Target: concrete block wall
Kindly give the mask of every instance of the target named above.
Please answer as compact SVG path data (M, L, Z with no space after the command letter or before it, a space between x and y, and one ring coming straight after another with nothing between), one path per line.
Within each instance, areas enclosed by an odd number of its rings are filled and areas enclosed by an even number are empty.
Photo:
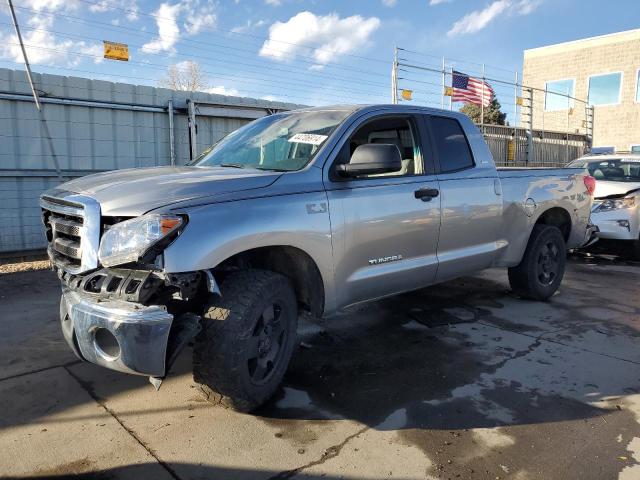
M528 50L524 52L523 81L524 85L544 90L546 82L564 79L575 79L574 97L587 101L588 95L589 76L622 71L622 86L620 103L616 105L594 107L593 146L613 146L618 150L629 150L631 144L640 144L640 103L636 102L636 91L640 66L640 29ZM571 132L585 133L585 103L574 101L573 111L544 111L544 92L534 91L533 125L535 129L566 131L568 124Z

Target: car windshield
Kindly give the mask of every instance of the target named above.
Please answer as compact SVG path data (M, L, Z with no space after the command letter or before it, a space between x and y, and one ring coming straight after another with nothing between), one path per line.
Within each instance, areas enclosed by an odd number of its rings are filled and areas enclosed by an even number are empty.
M591 176L597 180L601 180L623 182L640 182L640 158L620 158L618 159L606 159L587 161L572 162L569 166L580 167L586 168Z
M323 110L274 114L254 121L231 133L208 149L190 164L202 167L219 166L233 168L252 168L264 170L289 171L299 170L308 164L318 151L320 147L337 127L351 112L344 110Z

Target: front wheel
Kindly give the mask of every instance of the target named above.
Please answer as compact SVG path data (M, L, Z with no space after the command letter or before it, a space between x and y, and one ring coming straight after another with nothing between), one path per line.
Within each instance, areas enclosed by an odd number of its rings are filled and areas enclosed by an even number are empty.
M296 342L297 318L297 303L293 288L287 278L274 272L259 270L247 270L231 274L221 286L222 296L213 298L205 307L202 330L196 338L193 357L193 368L194 380L202 385L202 389L209 401L227 406L239 411L248 412L256 408L272 396L280 384L287 368Z
M535 225L527 245L522 261L515 267L509 268L508 275L512 290L521 297L536 300L547 300L557 291L564 275L566 260L566 248L564 239L561 232L557 227L545 225Z

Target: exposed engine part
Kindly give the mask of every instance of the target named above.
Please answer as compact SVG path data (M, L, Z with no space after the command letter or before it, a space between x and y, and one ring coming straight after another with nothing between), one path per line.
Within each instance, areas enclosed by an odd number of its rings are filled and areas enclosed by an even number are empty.
M146 304L149 299L163 283L163 279L156 273L148 270L115 269L102 269L83 276L73 275L58 268L58 276L68 287L76 291L103 299L118 299L136 303Z
M179 288L179 295L182 300L188 300L193 298L197 295L200 285L202 277L201 272L195 272L191 273L171 273L166 275L165 281L165 285Z

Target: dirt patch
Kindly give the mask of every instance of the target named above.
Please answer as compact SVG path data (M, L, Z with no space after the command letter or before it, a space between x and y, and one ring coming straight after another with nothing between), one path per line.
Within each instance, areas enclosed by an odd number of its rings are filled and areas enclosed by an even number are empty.
M22 272L31 271L46 270L51 268L50 260L44 260L42 261L36 261L13 263L4 264L0 264L0 275Z

